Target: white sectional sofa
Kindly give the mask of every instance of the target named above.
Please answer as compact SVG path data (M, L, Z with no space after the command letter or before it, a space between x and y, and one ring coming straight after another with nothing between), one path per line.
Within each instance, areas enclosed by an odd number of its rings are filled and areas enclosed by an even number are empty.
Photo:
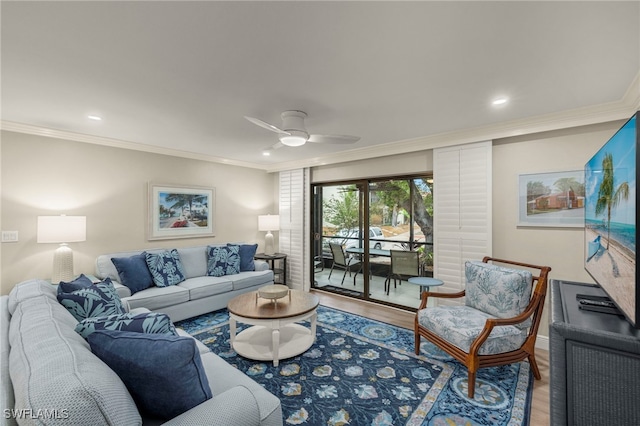
M258 260L254 261L255 269L251 271L243 271L237 274L216 277L207 275L207 247L226 246L227 244L188 247L177 249L183 267L186 280L176 285L161 287L153 286L132 294L130 289L121 283L120 276L111 258L125 258L144 253L159 253L168 249L142 250L104 254L97 257L95 275L100 279L111 278L121 299L132 309L143 307L153 311L166 313L174 322L209 312L225 308L229 300L240 294L258 289L263 286L273 284L273 273L266 262Z
M46 281L31 280L18 284L9 295L0 297L0 335L1 405L0 425L93 425L129 426L162 424L171 425L242 425L279 426L283 424L281 405L279 399L195 340L194 355L199 354L213 397L167 421L150 418L140 411L120 377L92 352L90 345L75 329L78 322L70 312L57 301L55 287ZM163 369L172 368L168 357L158 368ZM148 312L143 308L136 308L135 312Z

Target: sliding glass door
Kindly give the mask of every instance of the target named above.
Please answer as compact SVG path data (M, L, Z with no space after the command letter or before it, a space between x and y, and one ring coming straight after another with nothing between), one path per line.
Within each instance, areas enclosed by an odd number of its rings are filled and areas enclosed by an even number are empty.
M363 297L364 287L362 283L358 286L356 277L362 266L360 258L354 251L364 248L364 241L362 233L362 183L350 183L334 185L317 185L312 188L313 194L313 204L312 227L314 236L312 253L313 257L313 286L319 288L355 297Z
M317 184L313 186L312 226L314 234L313 251L314 266L313 279L314 287L351 296L407 308L416 308L419 303L419 287L407 282L410 276L429 276L432 267L433 251L432 229L433 217L432 196L433 182L431 176L387 179L374 179L336 184ZM410 270L393 271L391 259L393 252L403 252L403 257L412 259Z

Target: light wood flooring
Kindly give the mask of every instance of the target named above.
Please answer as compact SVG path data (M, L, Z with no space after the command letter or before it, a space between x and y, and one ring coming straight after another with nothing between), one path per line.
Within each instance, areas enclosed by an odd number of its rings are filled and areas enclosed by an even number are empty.
M376 304L326 292L312 290L312 293L318 296L322 305L342 310L373 319L413 330L415 314L411 312ZM541 350L536 350L536 359L542 376L542 380L534 380L534 387L531 412L531 426L546 425L550 425L549 400L549 356L547 351Z

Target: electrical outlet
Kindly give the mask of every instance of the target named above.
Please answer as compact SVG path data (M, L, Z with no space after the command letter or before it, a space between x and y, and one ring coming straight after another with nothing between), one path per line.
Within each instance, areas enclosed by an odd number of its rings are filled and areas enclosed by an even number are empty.
M18 231L2 231L1 240L3 243L8 242L18 242Z

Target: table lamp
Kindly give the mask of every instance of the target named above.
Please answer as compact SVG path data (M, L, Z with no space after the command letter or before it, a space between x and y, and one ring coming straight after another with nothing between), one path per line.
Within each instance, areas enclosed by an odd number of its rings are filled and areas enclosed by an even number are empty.
M265 236L265 247L264 254L271 255L275 254L274 243L274 237L271 231L279 231L279 215L258 215L258 225L259 231L266 231L267 233Z
M61 245L54 251L53 268L51 283L56 284L62 281L70 281L75 277L73 265L73 251L68 247L67 243L76 242L81 242L86 240L86 216L70 216L63 215L59 216L38 216L37 221L37 243L58 243Z

